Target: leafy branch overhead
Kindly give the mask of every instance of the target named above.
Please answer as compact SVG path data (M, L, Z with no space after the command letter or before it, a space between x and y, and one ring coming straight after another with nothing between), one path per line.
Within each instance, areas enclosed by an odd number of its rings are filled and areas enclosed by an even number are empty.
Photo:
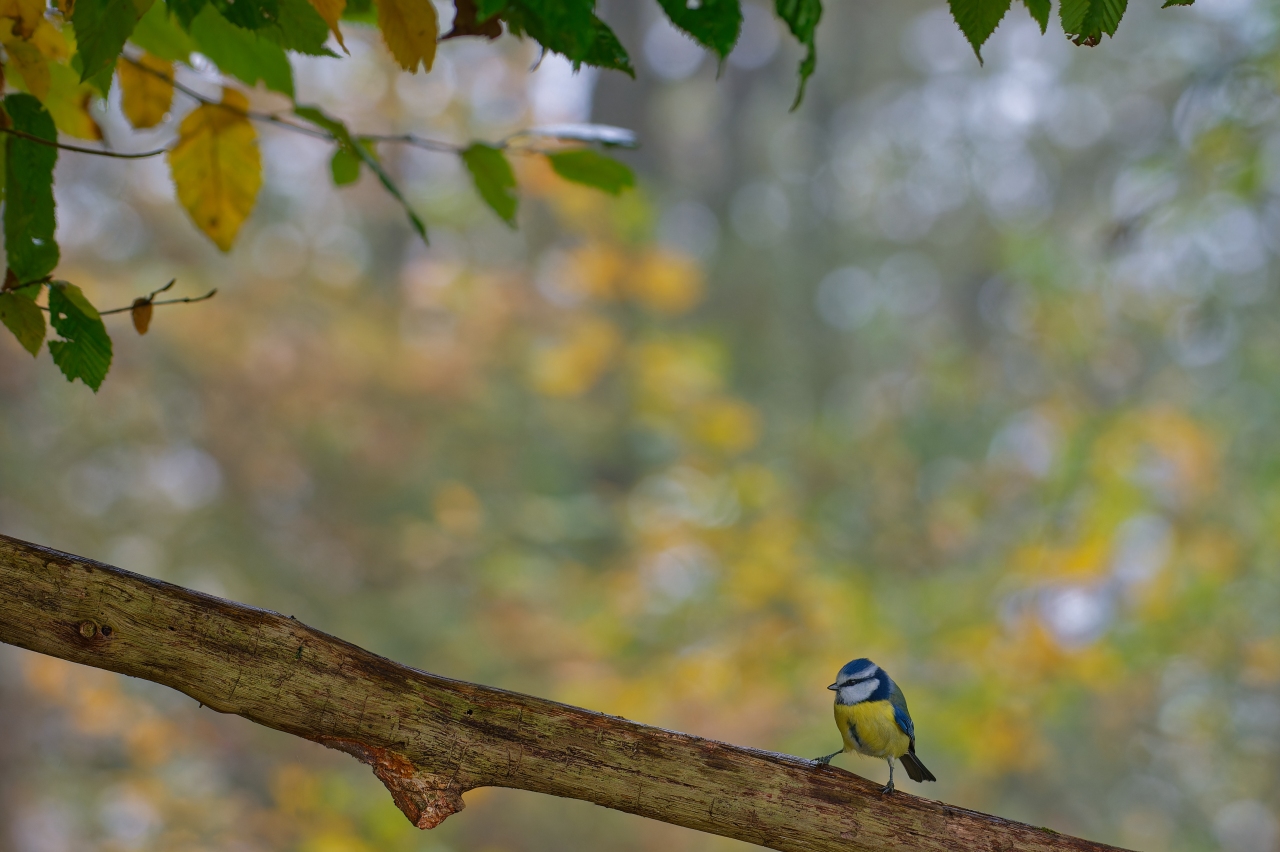
M197 227L223 251L230 250L255 206L263 178L258 136L263 127L319 138L333 145L330 174L335 186L352 185L368 169L404 209L412 229L425 241L428 230L379 154L381 146L404 145L460 159L483 202L510 227L517 225L519 184L510 157L545 157L552 171L563 179L617 195L636 183L630 168L598 149L635 144L628 130L591 125L536 128L499 141L454 145L414 135L365 135L315 107L297 103L289 53L342 58L344 26L377 26L393 59L406 71L430 73L439 41L460 37L499 38L503 32L535 41L543 50L563 55L573 63L635 74L627 48L596 10L596 0L455 0L451 29L442 35L435 4L419 0L0 0L0 95L0 193L4 193L5 282L0 293L0 320L29 352L36 355L46 336L45 311L58 337L48 347L63 374L98 389L110 365L112 346L100 315L78 287L52 278L59 261L53 181L59 151L129 159L166 155L179 202ZM737 44L743 22L742 0L656 0L671 24L723 61ZM92 147L104 139L93 110L101 107L114 82L125 119L136 130L155 128L172 112L185 110L175 137L159 150L126 154ZM1064 32L1077 44L1092 44L1115 32L1128 0L1060 0L1059 14ZM817 66L816 36L823 9L821 0L773 0L773 10L802 48L796 106ZM949 0L955 19L977 53L1008 12L1012 0ZM196 54L215 65L224 83L217 98L207 96L181 82ZM256 112L242 89L261 86L293 101L286 112ZM1052 0L1021 0L1045 32L1049 24ZM150 296L130 311L140 334L150 325ZM1194 0L1168 0L1165 5L1187 5Z
M1128 5L1128 0L1059 0L1059 17L1063 32L1075 45L1094 46L1100 43L1103 35L1114 36ZM1011 8L1013 0L948 0L953 17L981 63L981 49ZM1020 0L1044 34L1048 30L1052 9L1050 0ZM1195 0L1165 0L1162 7L1194 5Z

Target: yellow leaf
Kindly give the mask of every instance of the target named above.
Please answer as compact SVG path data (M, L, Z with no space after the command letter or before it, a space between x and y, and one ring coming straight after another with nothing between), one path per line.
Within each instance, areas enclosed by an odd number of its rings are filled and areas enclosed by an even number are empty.
M310 0L311 4L328 25L338 42L345 50L345 46L338 22L346 6L346 0Z
M679 254L655 249L635 264L627 281L627 289L631 297L653 312L668 315L680 315L691 309L703 298L703 275L699 266L691 259Z
M70 47L64 34L47 20L41 20L37 26L33 34L28 40L33 45L49 60L57 62L66 62L71 56Z
M240 228L252 210L262 181L260 157L254 128L244 113L248 105L244 95L226 88L221 105L204 104L182 120L176 145L170 150L168 157L178 198L200 228L224 251L229 250Z
M8 68L18 73L29 92L43 102L48 96L51 81L48 62L38 49L28 42L19 40L4 41L4 46L9 56Z
M122 109L130 124L137 129L152 128L162 121L171 107L174 90L172 81L173 73L173 63L145 53L138 61L137 65L127 60L118 63L118 77L121 91Z
M693 432L704 445L728 454L737 454L749 449L758 441L760 427L758 411L746 403L732 398L724 397L710 400L693 409Z
M584 298L611 299L616 296L617 282L629 266L629 259L613 246L598 242L590 242L573 250L569 257L571 285Z
M426 71L431 71L435 55L438 33L438 23L436 11L431 0L377 0L378 14L378 25L383 34L385 42L399 65L410 72L416 72L420 62Z
M78 73L68 66L60 63L51 63L47 66L50 73L50 86L48 95L44 102L59 131L77 138L99 142L103 137L100 128L89 112L89 107L96 95L90 84L81 82Z
M530 367L532 383L537 390L549 397L568 398L582 395L594 386L613 362L622 344L621 335L613 324L601 318L585 318L578 321L563 340L534 352Z
M13 33L24 40L30 38L44 18L45 0L0 0L0 18L6 18L14 21Z

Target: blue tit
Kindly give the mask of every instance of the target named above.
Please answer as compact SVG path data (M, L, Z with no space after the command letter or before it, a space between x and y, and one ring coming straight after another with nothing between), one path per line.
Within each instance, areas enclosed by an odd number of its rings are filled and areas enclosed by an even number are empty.
M894 791L893 775L895 758L900 759L910 778L917 782L937 780L916 756L914 727L903 693L887 673L869 659L861 658L847 663L839 672L835 682L827 688L836 692L834 707L835 720L843 738L844 749L815 760L824 766L836 755L853 751L869 756L886 759L890 770L889 782L882 792L889 793Z

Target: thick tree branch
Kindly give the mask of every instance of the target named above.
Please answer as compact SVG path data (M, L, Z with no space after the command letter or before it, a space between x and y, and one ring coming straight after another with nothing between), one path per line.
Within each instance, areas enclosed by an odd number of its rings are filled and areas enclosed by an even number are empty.
M153 681L179 690L210 707L347 752L370 766L408 818L420 828L432 828L463 807L462 793L481 786L502 786L585 800L631 813L780 850L847 852L914 850L918 852L1101 852L1109 847L898 792L885 797L876 784L834 767L817 767L807 760L710 741L532 697L435 676L393 662L276 613L241 605L0 535L0 641L56 657Z

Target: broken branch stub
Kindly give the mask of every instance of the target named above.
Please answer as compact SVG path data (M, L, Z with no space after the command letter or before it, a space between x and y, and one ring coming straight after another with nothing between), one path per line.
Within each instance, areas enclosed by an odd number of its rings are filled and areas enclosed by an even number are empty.
M179 690L211 708L344 751L370 766L413 825L429 829L463 808L462 793L480 786L501 786L584 800L622 811L789 852L1103 852L1110 847L898 792L885 797L877 785L848 772L789 756L715 742L533 697L432 675L388 660L279 614L242 605L0 535L0 641L48 655L157 682Z

